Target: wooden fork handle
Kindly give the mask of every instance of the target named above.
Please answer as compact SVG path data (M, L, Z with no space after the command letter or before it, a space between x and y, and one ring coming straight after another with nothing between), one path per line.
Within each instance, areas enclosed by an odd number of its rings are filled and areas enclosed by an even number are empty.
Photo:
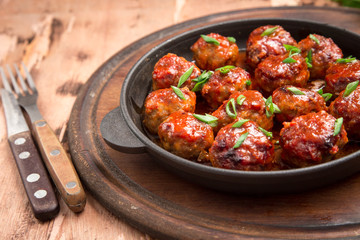
M25 131L9 136L8 141L14 156L18 169L21 178L32 209L36 218L43 221L52 219L59 213L59 205L52 185L42 161L29 131Z
M74 212L80 212L84 209L86 202L86 196L76 171L71 161L63 147L53 131L45 120L39 120L34 122L33 123L33 127L34 135L46 166L62 198L69 208Z

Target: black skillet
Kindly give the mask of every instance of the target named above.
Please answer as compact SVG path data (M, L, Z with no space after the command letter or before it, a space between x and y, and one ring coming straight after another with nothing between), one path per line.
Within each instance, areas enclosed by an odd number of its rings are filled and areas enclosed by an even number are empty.
M204 165L184 159L166 151L153 142L145 132L141 122L141 111L145 97L151 90L151 77L154 65L161 57L168 53L174 53L192 61L192 53L189 48L201 35L213 32L218 33L224 36L232 36L236 38L239 49L245 49L247 39L251 31L262 25L275 24L283 26L298 41L304 38L311 33L316 33L327 37L331 37L342 50L345 56L351 55L360 58L360 48L356 47L360 42L360 36L347 30L320 23L299 20L277 19L271 19L256 19L232 21L206 26L183 33L162 43L145 54L130 70L124 81L121 93L120 106L107 114L101 122L100 130L105 142L114 149L128 153L135 153L148 152L156 160L173 172L195 183L218 190L242 193L270 193L302 191L330 184L353 174L360 169L360 150L343 157L329 162L306 168L275 171L241 171L216 168Z

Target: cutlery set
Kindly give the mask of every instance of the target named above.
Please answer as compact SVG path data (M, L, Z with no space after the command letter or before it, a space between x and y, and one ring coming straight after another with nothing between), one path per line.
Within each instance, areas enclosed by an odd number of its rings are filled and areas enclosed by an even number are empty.
M4 88L0 89L1 97L6 119L8 137L8 141L15 159L18 170L35 217L41 220L48 220L53 218L59 213L59 204L54 190L51 181L48 176L49 174L59 193L66 205L74 212L80 212L84 209L86 202L86 196L78 176L72 162L55 134L41 115L36 104L38 95L37 89L31 76L24 63L21 66L25 76L23 77L17 65L14 65L16 74L15 77L9 65L6 66L8 75L2 67L0 67L0 72ZM30 121L29 127L21 109L24 109ZM33 139L35 140L36 144L34 144ZM18 82L20 82L20 89Z

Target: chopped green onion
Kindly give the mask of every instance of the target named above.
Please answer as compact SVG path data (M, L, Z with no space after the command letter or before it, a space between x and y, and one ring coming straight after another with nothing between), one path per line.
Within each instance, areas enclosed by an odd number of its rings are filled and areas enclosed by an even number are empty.
M348 56L350 57L338 59L337 58L336 63L350 63L356 60L356 57Z
M247 86L250 86L252 84L251 80L247 80L246 83Z
M259 130L261 130L267 137L272 138L273 136L272 132L270 132L264 129L259 126L259 128L258 126Z
M317 38L312 34L309 35L310 39L312 39L314 41L318 44L320 44L320 41L317 39L319 38Z
M246 98L244 95L240 95L238 96L236 102L237 100L238 105L242 105Z
M234 128L239 128L245 123L251 120L248 119L242 119L236 122L231 126Z
M194 92L200 91L203 87L205 83L209 80L213 73L212 71L207 71L205 70L201 75L191 81L197 82L192 90Z
M283 45L287 51L289 51L292 55L300 53L301 51L300 49L294 46L286 44L283 44Z
M205 115L195 114L193 114L194 117L203 122L206 123L212 127L216 127L217 126L217 122L218 118L209 114L206 113Z
M233 147L235 149L239 147L240 147L240 146L245 140L249 134L249 132L245 132L247 133L242 134L237 141Z
M288 87L287 89L293 93L293 94L298 95L304 95L306 94L302 92L302 91L295 87Z
M265 107L266 115L267 117L271 117L274 113L280 113L281 111L279 107L275 104L272 101L272 96L269 96L268 100L267 98L265 102Z
M230 69L234 69L235 67L236 66L228 65L226 66L215 69L215 71L219 71L223 74L227 74L230 70Z
M285 59L284 58L283 63L295 63L296 61L296 60L290 57L289 57Z
M213 38L206 35L201 35L201 36L207 43L211 43L217 46L221 45L219 44L221 43L217 40Z
M320 95L324 98L325 102L326 102L332 98L332 94L330 93L324 93L326 94L322 94Z
M343 94L343 97L346 97L350 95L357 87L359 83L359 80L352 82L348 84Z
M171 86L171 87L177 96L181 99L185 100L186 99L184 95L180 89L174 86Z
M237 40L233 37L227 37L228 41L232 43L235 43L236 41Z
M323 89L322 88L318 90L317 93L319 93L321 96L323 93Z
M191 75L193 71L194 67L194 65L192 66L180 77L177 87L180 88L183 83L186 82L186 81Z
M279 26L274 26L276 27L269 28L264 31L261 35L261 37L270 35L275 32L278 27Z
M227 102L226 107L226 112L230 117L235 119L237 115L236 106L235 107L235 102L234 98L232 98ZM230 109L230 105L231 103L232 111L233 111L232 113Z
M334 131L333 135L335 136L339 134L341 129L341 127L343 123L343 118L341 117L335 120Z
M307 66L309 67L307 68L312 68L312 63L311 65L312 61L312 50L310 49L308 53L306 58L305 58Z

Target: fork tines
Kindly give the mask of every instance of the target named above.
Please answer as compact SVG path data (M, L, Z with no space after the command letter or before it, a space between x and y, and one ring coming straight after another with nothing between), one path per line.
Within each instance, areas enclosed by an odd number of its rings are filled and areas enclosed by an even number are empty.
M27 83L29 87L32 92L36 92L36 89L35 84L28 70L23 62L21 62L22 68L24 70L26 78L23 77L17 65L15 64L14 63L14 68L17 75L18 81L17 80L14 75L10 65L6 65L7 70L12 84L12 89L11 87L7 79L4 69L1 66L0 69L3 84L6 90L12 92L12 90L18 95L22 94L22 92L26 93L28 92L28 88L26 84ZM18 83L19 80L22 89L20 90Z

